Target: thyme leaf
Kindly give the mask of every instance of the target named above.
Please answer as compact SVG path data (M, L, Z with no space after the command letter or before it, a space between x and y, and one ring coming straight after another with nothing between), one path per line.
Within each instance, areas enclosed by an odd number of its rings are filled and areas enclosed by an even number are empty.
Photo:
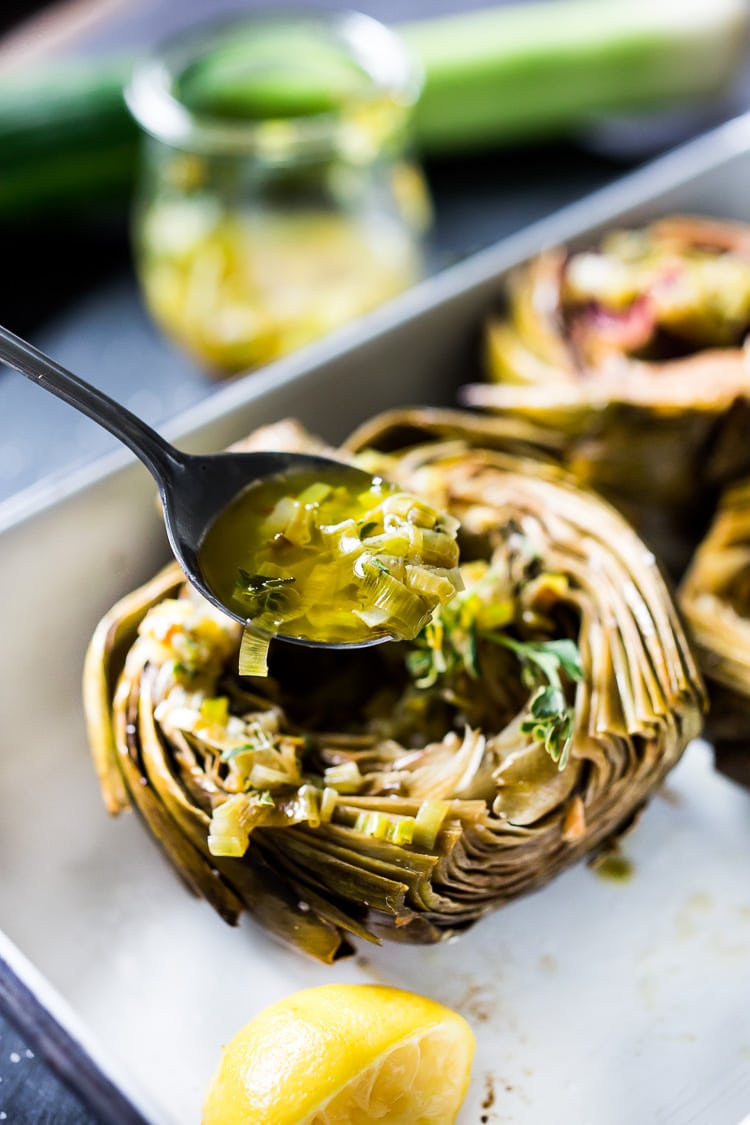
M232 596L247 610L248 617L255 617L265 611L273 610L279 600L279 593L296 581L294 577L274 577L257 574L252 574L240 567Z
M295 577L273 577L250 573L240 567L237 587L243 592L254 594L278 589L295 581Z

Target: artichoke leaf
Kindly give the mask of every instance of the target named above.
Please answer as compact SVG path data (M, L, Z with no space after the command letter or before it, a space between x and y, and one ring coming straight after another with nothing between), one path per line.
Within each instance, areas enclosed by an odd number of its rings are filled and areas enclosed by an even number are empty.
M750 480L744 480L726 490L712 522L692 561L679 590L680 605L695 641L703 669L708 680L712 701L708 724L708 732L721 756L725 747L737 742L744 750L748 744L747 732L750 715Z

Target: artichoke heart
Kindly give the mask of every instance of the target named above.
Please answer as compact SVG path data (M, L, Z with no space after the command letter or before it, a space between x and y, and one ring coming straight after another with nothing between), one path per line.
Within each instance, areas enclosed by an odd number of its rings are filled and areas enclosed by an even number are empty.
M703 686L659 568L641 540L608 503L581 489L557 466L522 455L523 434L506 435L459 411L411 410L380 416L357 431L338 454L365 465L459 522L462 590L437 610L414 639L353 651L307 651L293 645L271 644L268 679L237 676L240 627L200 600L174 565L117 604L100 623L89 646L84 678L85 709L93 754L109 811L135 806L188 885L233 923L245 908L279 938L328 963L351 951L351 938L431 943L455 934L511 899L538 887L624 829L702 726ZM288 425L262 439L280 449L282 434L299 449L310 439Z
M750 328L750 227L705 217L667 217L644 229L609 231L596 246L570 252L562 248L543 253L518 271L509 282L506 309L490 319L485 338L488 382L463 388L463 401L536 426L538 442L557 455L577 480L597 489L623 511L674 574L681 574L710 518L721 488L750 471L750 447L745 436L750 415L750 353L746 345Z

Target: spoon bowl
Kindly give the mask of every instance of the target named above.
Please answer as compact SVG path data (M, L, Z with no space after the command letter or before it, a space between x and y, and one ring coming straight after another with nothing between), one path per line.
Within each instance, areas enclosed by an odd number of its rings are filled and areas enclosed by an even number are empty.
M290 473L315 473L323 478L342 471L341 462L315 454L268 451L198 455L187 454L173 446L140 418L95 387L76 376L29 343L0 325L0 359L108 430L131 450L150 471L158 486L168 540L175 556L190 583L209 601L236 620L245 623L247 619L220 598L206 579L200 563L201 546L212 524L243 491L255 484ZM344 642L331 642L279 633L278 639L315 647L332 648L366 647L392 639L388 635ZM347 465L346 470L352 480L361 475L361 490L371 487L374 477L355 467Z
M158 483L164 512L165 527L172 550L190 581L209 601L243 624L247 621L227 600L221 598L206 577L201 560L201 548L208 532L220 514L244 491L266 480L300 474L313 474L324 479L333 471L341 472L342 464L322 455L276 451L191 455L175 450L177 457L166 469ZM327 642L279 632L278 638L293 643L333 649L370 646L393 638L380 636L354 642ZM346 465L347 478L363 491L371 486L373 478L363 470Z

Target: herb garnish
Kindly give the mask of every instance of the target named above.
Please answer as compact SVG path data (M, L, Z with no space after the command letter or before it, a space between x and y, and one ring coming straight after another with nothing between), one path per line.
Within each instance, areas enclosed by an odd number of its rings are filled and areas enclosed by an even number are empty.
M528 717L523 720L521 729L541 742L552 759L563 769L567 763L573 732L573 709L567 702L563 680L573 683L583 680L583 672L578 647L572 639L565 638L526 642L515 638L506 631L515 623L515 598L497 595L497 574L488 569L479 581L470 585L437 613L414 640L415 648L407 655L407 667L418 688L426 691L461 671L473 679L480 678L479 641L485 641L505 647L514 653L521 664L521 682L532 691Z
M273 577L257 574L251 574L240 567L239 574L239 578L237 584L241 591L253 594L264 592L280 588L296 580L292 577Z
M250 611L249 616L255 616L260 612L273 608L278 592L296 581L294 577L273 577L257 574L252 574L240 567L233 593L233 597L245 605Z
M509 636L499 633L487 635L487 639L511 649L522 663L522 683L531 689L535 689L529 705L530 717L522 721L521 730L544 743L545 749L562 770L567 763L573 730L573 709L568 705L562 685L561 674L574 683L583 679L583 671L578 648L574 641L566 638L537 642L520 642Z

